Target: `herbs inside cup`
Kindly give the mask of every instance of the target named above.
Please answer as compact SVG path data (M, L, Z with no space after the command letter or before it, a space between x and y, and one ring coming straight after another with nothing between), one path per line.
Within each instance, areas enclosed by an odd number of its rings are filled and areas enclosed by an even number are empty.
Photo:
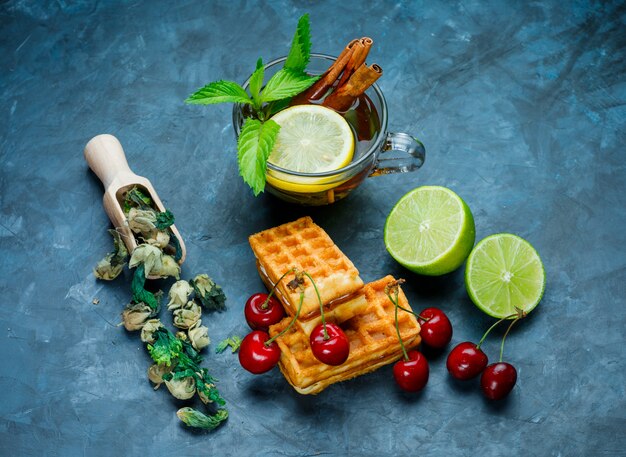
M264 191L267 162L281 126L268 118L274 113L287 106L292 97L304 91L320 78L316 76L310 76L305 71L310 58L311 40L308 14L304 14L299 20L289 53L283 68L271 77L264 86L264 67L262 58L258 59L255 70L250 78L249 93L238 83L221 80L213 82L203 87L187 98L186 103L193 104L239 103L247 106L246 117L238 142L238 158L239 172L243 179L252 189L255 196Z

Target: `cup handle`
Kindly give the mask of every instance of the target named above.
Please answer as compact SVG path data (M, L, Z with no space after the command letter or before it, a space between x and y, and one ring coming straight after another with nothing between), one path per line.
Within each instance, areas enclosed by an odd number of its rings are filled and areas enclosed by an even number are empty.
M369 176L378 176L388 174L410 172L417 170L422 166L425 160L425 149L423 144L417 139L410 135L403 133L392 133L388 133L380 155L393 151L397 153L385 158L378 158L374 168Z

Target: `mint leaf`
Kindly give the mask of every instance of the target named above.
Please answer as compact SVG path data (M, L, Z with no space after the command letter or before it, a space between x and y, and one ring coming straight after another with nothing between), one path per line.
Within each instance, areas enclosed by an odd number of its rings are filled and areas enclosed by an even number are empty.
M257 62L255 70L251 76L249 82L249 88L252 95L253 105L256 110L260 110L262 103L259 96L263 84L264 78L264 68L263 63L260 57Z
M284 68L302 72L304 71L309 62L311 45L309 19L309 14L305 14L299 19L297 27L287 59L284 64Z
M279 131L280 127L275 121L269 120L263 123L258 120L250 118L246 118L239 136L238 143L238 161L240 174L244 180L252 189L255 196L264 191L267 160L272 150Z
M200 89L186 99L185 102L189 104L201 104L234 103L242 103L251 104L252 101L244 89L237 83L229 81L220 80L209 84Z
M306 75L305 73L283 68L276 73L268 82L261 94L261 101L265 103L270 101L279 100L297 95L312 85L320 77Z

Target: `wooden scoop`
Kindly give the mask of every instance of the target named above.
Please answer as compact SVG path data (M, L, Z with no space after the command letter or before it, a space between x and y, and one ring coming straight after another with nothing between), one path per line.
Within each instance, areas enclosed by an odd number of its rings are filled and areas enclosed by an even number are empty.
M149 180L136 174L130 169L123 149L117 138L107 133L93 137L85 146L84 155L87 162L92 171L96 174L103 184L105 189L103 200L104 209L116 229L120 234L130 254L137 246L137 241L128 224L122 209L122 204L125 198L126 193L135 186L151 198L157 210L164 213L165 208ZM178 263L182 265L186 256L186 249L183 240L175 226L171 224L169 228L180 244L182 255ZM158 277L149 276L150 280Z

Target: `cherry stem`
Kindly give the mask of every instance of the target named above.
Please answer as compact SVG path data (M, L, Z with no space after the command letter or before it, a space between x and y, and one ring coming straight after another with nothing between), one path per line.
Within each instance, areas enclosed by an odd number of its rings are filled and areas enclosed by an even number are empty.
M501 345L499 362L502 362L504 346L506 338L512 328L516 322L520 320L523 316L518 315L518 317L512 321L508 328L503 336L503 337Z
M431 318L424 317L417 313L416 313L413 311L403 307L398 304L397 307L402 310L409 313L426 322L428 322Z
M273 286L268 296L261 306L263 310L267 309L269 305L269 302L275 291L278 285L284 278L284 277L290 273L294 272L297 268L293 267L282 275L279 279Z
M328 340L330 338L327 332L325 317L323 309L323 305L320 294L315 282L311 276L305 271L304 270L303 274L308 277L311 282L312 283L317 296L320 307L321 318L323 327L323 338L324 340Z
M386 294L389 299L394 305L395 310L394 313L395 327L398 339L400 343L403 354L404 360L408 362L409 358L406 349L402 340L399 328L398 317L398 308L402 308L398 304L398 299L399 291L397 287L394 294L395 300L387 291ZM405 311L408 311L403 308Z
M480 347L490 332L503 321L519 315L519 313L515 313L505 317L501 319L496 322L485 332L483 336L479 342L476 346L476 349L480 349Z
M300 297L299 304L296 313L287 327L279 333L264 343L265 346L268 347L278 338L290 330L295 322L298 318L301 310L304 299L304 291L300 291Z

